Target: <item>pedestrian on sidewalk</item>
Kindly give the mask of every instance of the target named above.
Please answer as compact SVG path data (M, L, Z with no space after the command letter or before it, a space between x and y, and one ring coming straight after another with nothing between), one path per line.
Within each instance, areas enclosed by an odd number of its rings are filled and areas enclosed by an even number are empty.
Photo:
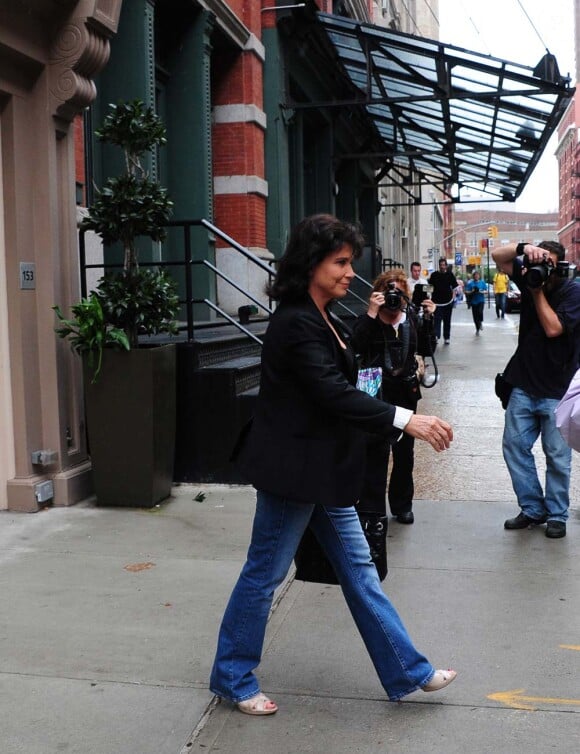
M344 298L355 275L351 262L361 254L365 242L357 227L326 214L310 216L295 227L268 292L279 304L273 315L264 340L260 391L253 422L242 434L234 454L242 473L257 488L257 505L247 559L229 601L221 625L210 683L211 692L234 703L245 714L266 715L275 713L279 707L262 693L254 671L260 662L267 621L275 591L288 572L304 532L310 527L333 567L349 607L389 699L396 700L416 690L433 691L446 687L457 675L452 670L437 670L416 650L400 618L383 590L354 506L359 497L364 475L365 432L377 432L394 443L403 432L430 443L439 452L449 447L453 429L438 417L415 415L412 411L380 401L355 388L357 369L347 330L328 308L334 299Z
M374 282L367 312L359 317L353 325L352 347L361 355L361 367L379 367L383 370L379 397L390 404L404 407L415 413L421 396L420 377L424 357L432 355L434 350L433 321L434 303L425 296L418 310L411 304L410 293L403 270L394 268L380 275ZM415 521L412 507L414 492L413 470L414 466L414 437L404 434L392 447L393 462L388 482L388 500L391 513L399 523L411 524ZM365 481L359 502L360 511L384 511L387 488L387 468L391 446L387 439L375 434L368 434Z
M522 291L520 322L517 348L504 371L504 379L513 387L506 410L503 440L503 453L521 512L515 517L505 521L504 527L509 530L523 529L547 522L546 537L559 538L566 536L566 522L568 517L571 464L571 451L557 428L554 411L565 392L580 363L580 287L567 274L564 248L559 242L547 241L536 246L528 243L508 244L493 252L493 257L499 269L507 274ZM532 449L539 435L546 460L545 489L541 486Z
M507 302L507 295L509 284L509 279L508 275L498 270L494 276L493 281L495 308L497 318L505 318Z
M470 296L470 301L473 321L476 329L476 335L479 336L480 332L483 328L484 310L485 299L484 292L487 291L487 284L481 278L479 270L474 270L472 278L468 282L466 288L467 295Z
M454 301L455 292L458 286L455 276L448 268L447 262L445 258L440 258L438 264L438 271L434 271L429 278L429 283L433 288L432 299L437 305L434 316L435 335L438 341L441 336L441 330L443 325L443 333L444 341L447 346L450 342L451 328L451 319Z
M454 293L454 301L453 306L455 307L459 306L462 301L463 303L464 297L464 284L463 280L459 277L457 277L457 287Z
M415 286L419 285L421 289L428 284L428 280L421 275L421 264L416 261L410 264L410 277L407 278L407 286L409 291L408 295L412 300L415 290Z

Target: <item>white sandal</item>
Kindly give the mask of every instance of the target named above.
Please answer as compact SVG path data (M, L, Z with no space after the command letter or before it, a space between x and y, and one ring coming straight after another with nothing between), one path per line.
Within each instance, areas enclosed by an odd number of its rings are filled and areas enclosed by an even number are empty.
M447 686L456 678L457 674L454 670L449 669L447 670L436 670L430 682L421 687L423 691L430 692L440 690Z
M263 693L258 693L258 694L246 700L237 703L237 708L245 714L259 716L270 715L276 713L278 710L278 706Z

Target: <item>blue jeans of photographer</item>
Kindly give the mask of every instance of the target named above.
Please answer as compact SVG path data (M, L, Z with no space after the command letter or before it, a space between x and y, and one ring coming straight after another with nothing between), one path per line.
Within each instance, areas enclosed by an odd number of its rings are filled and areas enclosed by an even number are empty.
M382 590L376 569L370 558L369 549L354 508L328 508L295 502L258 490L256 511L247 559L227 606L219 633L217 651L211 675L210 686L212 692L233 702L249 699L261 690L254 672L260 661L267 622L275 590L281 584L291 565L302 535L309 524L333 566L348 605L384 688L391 700L396 700L418 689L430 681L435 669L414 647L396 611ZM328 640L332 641L333 626L321 626Z
M535 398L518 388L513 388L506 411L503 439L503 454L520 507L525 515L536 520L546 517L550 520L565 522L568 517L571 464L571 450L566 444L556 426L554 410L559 401L551 398ZM542 447L546 460L546 482L544 491L539 481L532 447L540 435Z

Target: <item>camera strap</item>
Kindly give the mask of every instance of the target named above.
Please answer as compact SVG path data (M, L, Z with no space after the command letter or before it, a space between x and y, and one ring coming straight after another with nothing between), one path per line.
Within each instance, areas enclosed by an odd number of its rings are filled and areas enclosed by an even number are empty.
M408 315L405 321L401 322L398 327L396 340L389 340L386 335L385 326L382 327L382 331L384 344L383 363L385 371L387 376L396 377L402 376L409 360L411 333L411 322ZM393 355L395 355L396 366L393 365ZM413 349L413 359L415 349Z

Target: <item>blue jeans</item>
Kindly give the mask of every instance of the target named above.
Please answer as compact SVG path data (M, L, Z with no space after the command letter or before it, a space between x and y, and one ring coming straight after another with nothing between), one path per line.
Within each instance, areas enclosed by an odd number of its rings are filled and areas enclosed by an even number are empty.
M259 683L253 672L260 662L267 621L275 589L281 584L289 569L303 533L309 524L333 565L344 595L382 684L391 700L396 700L418 689L430 681L435 669L414 647L396 611L383 591L354 507L328 508L295 502L258 490L257 504L248 556L223 617L210 683L211 692L236 703L252 697L260 691ZM332 626L326 626L327 640L332 641Z
M506 307L507 295L506 293L495 293L495 306L496 314L499 318L500 314L503 317L506 311Z
M506 412L503 439L503 454L520 507L525 515L533 519L540 519L547 515L548 519L565 522L568 517L571 464L571 451L564 441L555 423L554 409L558 403L558 399L542 398L535 398L518 388L513 388ZM532 449L535 442L540 435L543 451L546 458L546 470L545 491L543 491L538 476Z

